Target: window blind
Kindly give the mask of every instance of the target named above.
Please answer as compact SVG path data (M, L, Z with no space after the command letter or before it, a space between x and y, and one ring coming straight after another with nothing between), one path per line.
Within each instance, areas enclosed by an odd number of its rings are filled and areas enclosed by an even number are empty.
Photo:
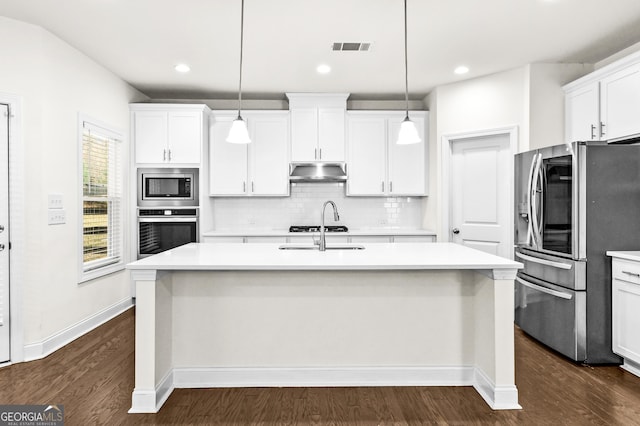
M123 261L123 249L122 174L122 143L117 134L90 123L84 122L83 127L82 144L83 240L83 272L91 271Z

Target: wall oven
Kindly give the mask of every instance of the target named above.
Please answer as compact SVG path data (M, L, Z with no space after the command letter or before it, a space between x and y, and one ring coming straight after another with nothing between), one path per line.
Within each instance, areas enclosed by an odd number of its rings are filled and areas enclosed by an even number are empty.
M137 176L138 206L145 207L162 206L160 207L179 206L198 206L199 202L198 185L199 173L198 169L174 169L168 168L146 169L138 169Z
M192 242L198 242L199 238L198 220L199 208L156 208L154 209L138 208L138 224L137 228L138 244L138 259L162 252Z
M636 219L640 209L640 145L608 145L603 142L576 142L517 154L515 158L515 259L525 264L516 277L515 321L525 332L559 352L577 361L593 364L618 363L622 360L611 351L611 275L610 260L604 253L608 250L635 250L640 242L640 220Z

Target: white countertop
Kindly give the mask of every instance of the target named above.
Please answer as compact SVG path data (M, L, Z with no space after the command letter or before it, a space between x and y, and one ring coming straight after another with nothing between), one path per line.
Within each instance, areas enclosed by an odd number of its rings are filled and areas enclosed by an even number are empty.
M503 270L515 270L524 267L521 263L452 243L404 243L400 244L380 243L361 244L365 250L329 250L322 252L315 250L279 250L279 244L192 243L128 264L127 268L133 270L367 270L436 270L440 269ZM340 244L329 244L334 247Z
M606 253L607 255L612 257L617 258L640 262L640 251L607 251Z
M351 229L347 232L327 232L327 235L346 236L362 235L371 236L392 236L396 235L401 236L405 235L428 236L436 235L436 231L421 229L399 228L362 228L360 229ZM201 233L205 237L254 236L295 236L316 235L320 233L293 232L283 229L251 229L247 230L212 230Z

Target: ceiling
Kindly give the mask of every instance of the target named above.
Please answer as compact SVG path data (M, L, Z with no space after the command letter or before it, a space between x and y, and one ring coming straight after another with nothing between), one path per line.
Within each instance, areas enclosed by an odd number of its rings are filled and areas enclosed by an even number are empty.
M240 35L240 0L0 0L0 15L41 26L95 60L152 98L224 99L237 97ZM408 36L409 90L411 99L420 99L436 86L538 62L597 62L618 51L640 41L640 0L408 0ZM351 99L400 99L404 97L403 0L245 0L243 99L284 99L284 92L351 92ZM371 42L368 52L333 52L333 42ZM173 69L177 63L188 63L192 70L182 75ZM315 67L322 63L331 65L330 74L318 74ZM471 71L462 77L452 71L459 65L467 65Z

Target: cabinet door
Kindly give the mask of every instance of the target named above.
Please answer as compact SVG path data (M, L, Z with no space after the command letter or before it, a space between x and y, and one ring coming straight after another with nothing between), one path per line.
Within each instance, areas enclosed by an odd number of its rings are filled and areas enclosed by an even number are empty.
M201 159L201 146L203 135L202 112L196 111L182 111L178 112L168 112L168 161L172 163L195 163L199 164Z
M341 162L345 162L345 113L344 109L338 108L318 108L318 150L317 159L322 161Z
M565 142L571 142L578 141L599 140L600 135L599 120L599 83L595 82L584 87L571 91L565 95Z
M389 243L393 240L391 236L375 236L369 235L371 236L352 236L350 239L352 243Z
M288 130L289 126L288 113L271 113L267 114L247 117L252 140L249 150L250 154L250 191L251 195L270 196L285 196L289 194L289 181L288 166L289 162L288 153Z
M640 64L636 64L604 78L601 82L601 120L604 126L602 130L602 139L607 140L614 140L640 134L640 82Z
M210 195L216 195L220 196L229 195L247 195L247 145L229 143L225 140L235 116L216 116L211 128L209 158Z
M298 108L291 111L291 161L295 162L314 161L317 159L318 131L318 120L316 108Z
M386 121L384 117L378 116L350 116L348 120L348 144L349 156L347 168L348 177L347 195L376 196L384 195L387 189L386 178Z
M423 117L418 117L410 116L417 128L419 134L422 141L416 144L402 145L398 145L395 143L397 139L401 122L404 118L396 118L390 119L388 129L389 133L388 142L389 151L388 188L389 195L402 196L421 196L426 195L426 150L427 142L424 135L425 123Z
M415 235L407 236L409 235L397 236L397 235L393 237L393 243L428 243L436 241L435 236L429 235Z
M166 161L167 157L167 112L149 111L138 111L133 113L133 135L135 146L135 159L136 163L162 163Z
M613 284L612 307L613 351L618 354L639 364L640 361L640 285L620 280L614 279Z

